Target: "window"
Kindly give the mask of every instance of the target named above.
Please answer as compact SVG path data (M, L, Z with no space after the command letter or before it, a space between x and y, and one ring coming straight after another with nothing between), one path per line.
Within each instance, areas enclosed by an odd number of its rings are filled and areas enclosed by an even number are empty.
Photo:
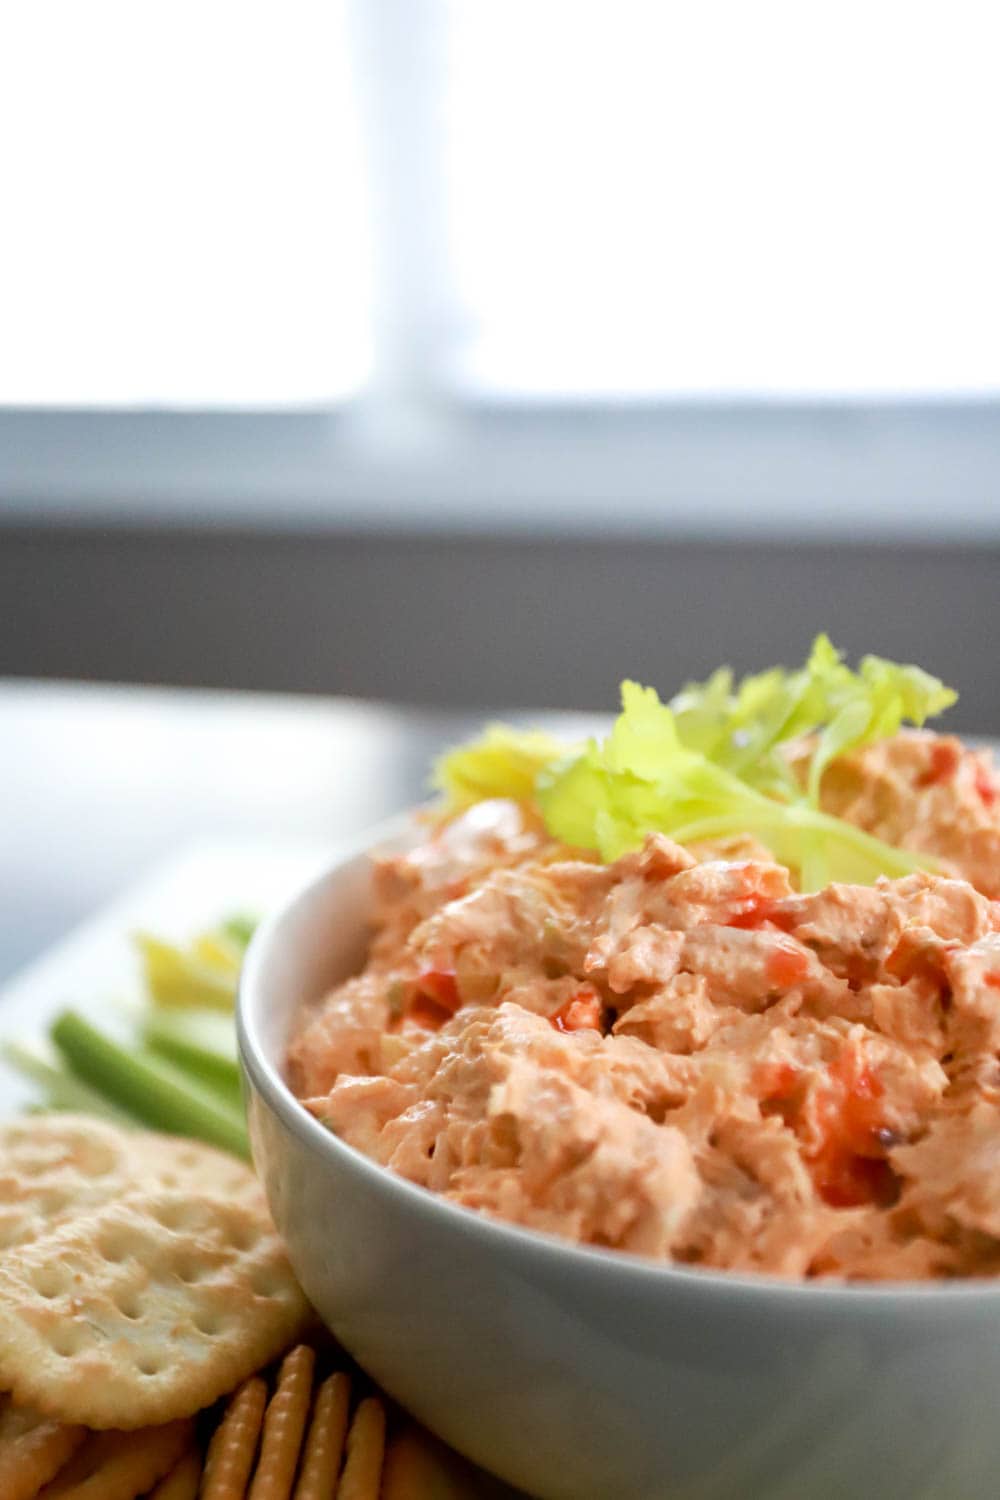
M822 6L794 0L699 0L699 4L562 0L452 0L447 8L449 205L454 267L463 315L455 369L472 388L503 397L820 394L971 391L1000 388L1000 217L993 185L1000 115L995 69L1000 24L990 3L913 4L910 0L847 0Z
M454 526L870 528L884 524L994 536L1000 473L1000 216L993 187L1000 98L992 80L1000 20L991 0L828 0L339 0L41 0L8 7L0 19L0 163L5 221L0 243L0 494L0 511L221 516L375 525L413 519Z
M0 128L4 215L0 267L0 402L21 405L277 405L335 400L360 389L370 372L370 254L368 213L344 0L41 0L7 7L0 23Z

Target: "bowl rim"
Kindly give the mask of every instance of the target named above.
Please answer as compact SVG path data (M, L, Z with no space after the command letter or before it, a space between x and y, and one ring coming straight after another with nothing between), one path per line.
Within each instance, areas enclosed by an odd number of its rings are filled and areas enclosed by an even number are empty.
M413 825L418 806L386 820L355 837L338 843L321 865L300 881L284 902L262 920L251 938L241 971L236 998L236 1028L239 1059L250 1086L289 1131L312 1150L359 1177L371 1190L393 1197L419 1218L452 1228L456 1234L496 1249L570 1265L581 1273L617 1279L623 1287L675 1287L687 1294L789 1301L827 1307L845 1304L875 1308L878 1303L911 1304L936 1312L985 1293L1000 1294L1000 1276L915 1280L844 1281L782 1277L763 1273L680 1265L638 1253L580 1244L547 1232L505 1221L455 1203L400 1176L336 1136L309 1112L286 1083L280 1063L269 1056L259 1025L264 969L273 950L281 946L286 926L295 913L310 906L321 890L350 864L401 838Z

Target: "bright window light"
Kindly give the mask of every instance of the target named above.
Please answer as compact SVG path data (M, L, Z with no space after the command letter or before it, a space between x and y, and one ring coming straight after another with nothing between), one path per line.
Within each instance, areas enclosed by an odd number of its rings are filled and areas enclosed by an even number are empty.
M331 401L358 390L370 367L370 252L363 164L348 55L344 0L41 0L7 7L0 23L0 190L3 206L0 275L0 402L22 404L223 406Z
M463 388L503 397L925 393L977 393L1000 389L1000 215L996 187L1000 100L996 79L1000 14L990 0L915 3L911 0L848 0L816 5L793 0L707 0L660 4L630 0L449 0L446 151L452 260L461 314L450 372Z

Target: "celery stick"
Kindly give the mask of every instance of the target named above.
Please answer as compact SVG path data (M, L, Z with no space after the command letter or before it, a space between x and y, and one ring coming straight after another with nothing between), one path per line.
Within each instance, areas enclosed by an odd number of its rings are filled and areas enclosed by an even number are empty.
M257 925L257 919L246 914L235 914L222 923L220 930L234 943L241 949L245 950L248 945Z
M189 949L190 957L210 970L219 974L220 978L230 977L234 982L238 980L244 954L244 950L236 946L226 935L216 931L212 931L196 936L191 942Z
M238 977L238 968L221 973L177 946L141 932L134 936L141 957L146 985L153 1002L163 1006L206 1006L232 1014Z
M114 1104L103 1095L69 1071L58 1054L46 1044L33 1039L5 1041L2 1045L3 1055L11 1066L40 1086L46 1097L46 1107L54 1110L78 1112L99 1116L119 1124L135 1126L139 1122L136 1115Z
M143 1014L141 1024L143 1041L154 1051L160 1054L192 1076L196 1082L219 1093L237 1106L241 1098L239 1069L236 1051L235 1029L231 1020L214 1011L184 1009L180 1010L149 1010Z
M51 1038L78 1075L116 1104L135 1113L148 1125L167 1131L198 1138L248 1158L249 1143L242 1111L223 1101L157 1055L145 1049L132 1052L77 1013L67 1009L51 1025Z

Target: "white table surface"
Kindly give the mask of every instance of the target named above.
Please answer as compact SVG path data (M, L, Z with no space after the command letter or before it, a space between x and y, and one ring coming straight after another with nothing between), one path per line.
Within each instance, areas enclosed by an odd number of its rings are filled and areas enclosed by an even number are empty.
M438 749L475 728L481 717L437 714L360 702L220 692L0 681L0 983L154 868L196 843L236 840L279 845L302 843L333 845L421 797L431 757Z
M423 796L433 754L480 727L484 715L427 712L384 704L239 693L0 680L0 1035L37 1029L62 1005L96 1006L136 985L137 976L128 934L140 924L181 937L234 909L272 905L305 870L352 837ZM594 722L574 715L531 715L530 719L575 736ZM16 1093L8 1076L3 1086L10 1101Z
M123 1003L140 999L143 989L132 933L141 928L182 942L202 928L237 912L264 916L329 856L327 847L304 844L284 846L235 842L194 847L159 869L97 915L78 926L0 990L0 1042L11 1038L40 1037L59 1010L71 1005L115 1027ZM0 1059L0 1116L10 1113L37 1096L32 1087Z

